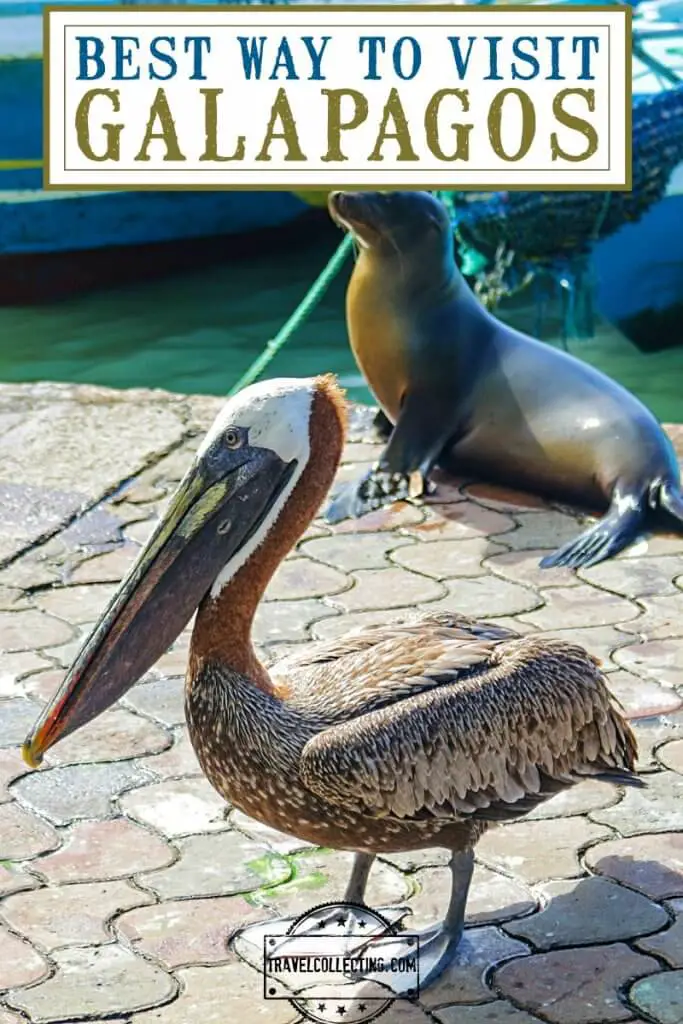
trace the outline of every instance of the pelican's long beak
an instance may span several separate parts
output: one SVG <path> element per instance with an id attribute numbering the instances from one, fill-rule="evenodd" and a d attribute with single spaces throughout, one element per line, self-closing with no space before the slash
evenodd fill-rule
<path id="1" fill-rule="evenodd" d="M 22 747 L 23 758 L 31 768 L 39 766 L 47 749 L 110 707 L 154 664 L 183 630 L 218 575 L 254 534 L 295 470 L 296 462 L 286 463 L 270 449 L 249 446 L 231 453 L 207 451 L 197 459 L 174 495 L 165 514 L 78 655 L 53 700 L 48 704 Z"/>

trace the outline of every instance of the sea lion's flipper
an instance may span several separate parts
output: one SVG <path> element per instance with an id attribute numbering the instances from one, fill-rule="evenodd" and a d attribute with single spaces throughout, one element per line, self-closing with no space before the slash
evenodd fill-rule
<path id="1" fill-rule="evenodd" d="M 683 530 L 683 496 L 680 490 L 673 481 L 664 481 L 659 490 L 659 505 L 668 515 L 676 521 L 674 525 L 680 530 Z"/>
<path id="2" fill-rule="evenodd" d="M 373 419 L 373 425 L 382 439 L 384 440 L 388 440 L 394 428 L 392 423 L 380 407 Z"/>
<path id="3" fill-rule="evenodd" d="M 416 392 L 405 395 L 397 421 L 384 452 L 377 463 L 358 480 L 344 485 L 337 491 L 323 512 L 323 518 L 332 525 L 346 518 L 356 518 L 396 501 L 418 496 L 427 489 L 426 478 L 446 446 L 452 443 L 455 429 L 449 429 L 448 400 L 442 405 L 435 395 L 423 396 Z M 454 417 L 451 402 L 450 418 Z"/>
<path id="4" fill-rule="evenodd" d="M 647 513 L 646 499 L 644 495 L 641 500 L 635 500 L 626 507 L 619 507 L 615 501 L 601 520 L 552 554 L 545 557 L 539 563 L 541 568 L 564 566 L 571 568 L 588 567 L 603 561 L 615 555 L 637 539 L 643 530 Z"/>
<path id="5" fill-rule="evenodd" d="M 389 474 L 397 474 L 407 478 L 419 470 L 425 478 L 434 466 L 445 449 L 451 446 L 463 432 L 460 424 L 454 421 L 455 414 L 453 394 L 446 394 L 441 401 L 438 391 L 426 394 L 416 390 L 405 395 L 395 427 L 379 463 L 380 468 Z"/>
<path id="6" fill-rule="evenodd" d="M 357 518 L 363 514 L 358 492 L 359 485 L 362 479 L 343 484 L 338 491 L 334 492 L 332 497 L 323 510 L 322 515 L 326 522 L 333 525 L 350 518 Z"/>
<path id="7" fill-rule="evenodd" d="M 647 527 L 647 521 L 652 511 L 662 510 L 674 520 L 674 526 L 683 533 L 683 497 L 679 485 L 672 479 L 660 479 L 650 483 L 641 494 L 624 487 L 615 491 L 610 507 L 604 517 L 581 535 L 541 561 L 539 565 L 543 568 L 562 566 L 577 568 L 594 565 L 616 554 L 638 538 Z"/>
<path id="8" fill-rule="evenodd" d="M 358 479 L 344 484 L 334 493 L 332 498 L 323 511 L 323 518 L 331 525 L 348 518 L 357 518 L 391 503 L 408 498 L 410 494 L 410 482 L 406 478 L 393 476 L 375 465 Z"/>

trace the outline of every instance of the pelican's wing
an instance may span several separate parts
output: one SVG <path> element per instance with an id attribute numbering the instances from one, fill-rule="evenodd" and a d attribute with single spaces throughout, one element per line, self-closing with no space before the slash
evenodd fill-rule
<path id="1" fill-rule="evenodd" d="M 496 625 L 477 621 L 447 612 L 436 612 L 415 614 L 386 623 L 369 625 L 346 633 L 337 638 L 305 644 L 300 651 L 295 651 L 278 662 L 278 669 L 286 670 L 290 667 L 306 667 L 337 660 L 347 655 L 364 651 L 386 640 L 400 640 L 405 637 L 418 636 L 426 641 L 431 636 L 454 640 L 459 639 L 470 641 L 480 638 L 493 640 L 508 639 L 519 636 L 512 631 Z"/>
<path id="2" fill-rule="evenodd" d="M 470 640 L 473 656 L 465 668 L 467 644 L 456 647 L 457 656 L 449 672 L 441 656 L 435 685 L 396 693 L 394 701 L 350 717 L 320 732 L 304 746 L 300 764 L 301 778 L 307 787 L 325 800 L 370 816 L 416 819 L 428 817 L 457 820 L 470 815 L 490 820 L 519 815 L 544 798 L 585 775 L 608 775 L 617 780 L 630 780 L 636 756 L 636 740 L 605 685 L 595 660 L 579 647 L 547 639 L 528 637 L 505 641 Z M 422 672 L 425 682 L 434 672 L 429 667 Z"/>
<path id="3" fill-rule="evenodd" d="M 356 712 L 369 710 L 380 701 L 433 687 L 487 661 L 491 653 L 502 641 L 516 638 L 518 634 L 493 624 L 477 622 L 464 617 L 444 612 L 413 615 L 403 620 L 364 627 L 334 639 L 306 644 L 269 668 L 273 681 L 281 681 L 294 691 L 314 695 L 317 703 L 324 699 L 327 711 L 344 716 L 353 708 Z"/>

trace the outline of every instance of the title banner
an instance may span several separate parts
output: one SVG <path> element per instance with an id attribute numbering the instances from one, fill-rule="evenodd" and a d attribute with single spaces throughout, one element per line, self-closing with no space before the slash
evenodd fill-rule
<path id="1" fill-rule="evenodd" d="M 630 187 L 630 7 L 411 7 L 288 6 L 162 7 L 148 6 L 49 8 L 45 9 L 46 188 L 422 188 L 475 189 L 500 188 L 626 189 Z"/>

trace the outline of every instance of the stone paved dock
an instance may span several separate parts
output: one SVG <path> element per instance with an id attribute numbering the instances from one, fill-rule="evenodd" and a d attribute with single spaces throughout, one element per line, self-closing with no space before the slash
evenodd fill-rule
<path id="1" fill-rule="evenodd" d="M 287 1002 L 264 1003 L 262 977 L 226 947 L 237 926 L 342 897 L 350 857 L 315 849 L 269 830 L 224 805 L 200 775 L 183 723 L 182 690 L 188 640 L 187 633 L 120 705 L 54 749 L 41 772 L 27 773 L 18 746 L 147 534 L 221 402 L 159 393 L 39 385 L 0 388 L 0 896 L 0 1024 L 101 1021 L 111 1024 L 288 1024 L 299 1016 Z M 413 1006 L 395 1002 L 383 1019 L 390 1024 L 605 1024 L 611 1022 L 681 1024 L 683 1015 L 683 538 L 659 537 L 620 558 L 586 571 L 536 569 L 541 554 L 578 532 L 576 519 L 537 502 L 465 483 L 443 483 L 429 507 L 400 506 L 333 529 L 316 523 L 278 573 L 257 618 L 258 641 L 267 660 L 310 638 L 330 638 L 360 624 L 384 621 L 411 610 L 447 608 L 509 625 L 521 632 L 551 633 L 579 641 L 602 659 L 613 689 L 636 722 L 649 788 L 622 793 L 601 782 L 587 782 L 549 802 L 523 821 L 494 829 L 481 841 L 461 961 Z M 376 906 L 408 903 L 411 929 L 440 917 L 449 890 L 444 854 L 432 852 L 385 858 L 373 872 L 367 898 Z M 377 455 L 367 415 L 358 413 L 341 472 L 346 478 Z M 681 450 L 683 428 L 671 430 Z"/>

